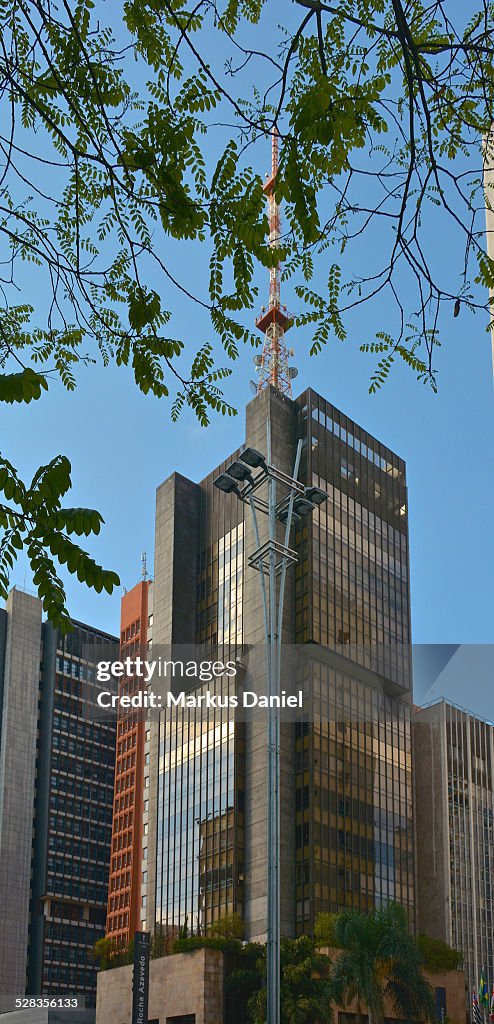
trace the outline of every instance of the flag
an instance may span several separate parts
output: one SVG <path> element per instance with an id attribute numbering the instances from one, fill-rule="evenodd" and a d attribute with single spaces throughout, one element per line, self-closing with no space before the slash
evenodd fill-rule
<path id="1" fill-rule="evenodd" d="M 479 1006 L 484 1008 L 489 1009 L 489 999 L 487 983 L 485 978 L 483 969 L 482 969 L 480 978 L 478 998 Z"/>
<path id="2" fill-rule="evenodd" d="M 476 992 L 473 992 L 472 1003 L 472 1024 L 483 1024 L 483 1020 Z"/>

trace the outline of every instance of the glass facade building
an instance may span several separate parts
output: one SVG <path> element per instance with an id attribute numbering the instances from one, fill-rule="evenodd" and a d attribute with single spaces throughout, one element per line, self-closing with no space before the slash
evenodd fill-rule
<path id="1" fill-rule="evenodd" d="M 406 905 L 413 928 L 415 911 L 411 755 L 411 691 L 407 497 L 404 461 L 310 389 L 293 401 L 271 389 L 252 400 L 247 411 L 246 444 L 266 452 L 266 415 L 272 420 L 273 464 L 291 473 L 298 440 L 302 438 L 301 481 L 323 488 L 329 500 L 294 528 L 290 542 L 299 557 L 287 580 L 283 642 L 304 650 L 301 684 L 309 712 L 304 722 L 285 723 L 282 730 L 282 928 L 287 935 L 312 931 L 317 913 L 349 906 L 368 908 L 394 898 Z M 266 740 L 263 729 L 233 720 L 231 711 L 204 722 L 177 709 L 161 713 L 151 763 L 150 856 L 157 867 L 149 894 L 157 922 L 176 934 L 187 918 L 188 926 L 203 930 L 219 917 L 235 912 L 245 917 L 247 937 L 262 936 L 265 917 Z M 248 650 L 264 641 L 259 580 L 247 562 L 255 546 L 248 509 L 234 497 L 215 490 L 213 480 L 239 456 L 236 452 L 200 484 L 182 480 L 179 504 L 175 477 L 164 484 L 158 498 L 155 564 L 155 643 L 166 643 L 186 623 L 189 636 L 207 652 L 224 658 L 233 651 L 248 659 Z M 185 577 L 184 567 L 195 555 L 196 572 Z M 164 559 L 170 558 L 169 536 L 175 540 L 170 570 Z"/>
<path id="2" fill-rule="evenodd" d="M 299 560 L 295 568 L 295 641 L 324 648 L 325 657 L 311 657 L 304 684 L 310 709 L 309 720 L 296 727 L 296 933 L 311 931 L 318 911 L 335 911 L 347 905 L 365 909 L 391 899 L 404 904 L 414 922 L 414 854 L 410 690 L 411 684 L 407 504 L 405 466 L 402 460 L 311 389 L 297 400 L 296 431 L 303 439 L 302 480 L 322 488 L 329 497 L 294 533 Z"/>
<path id="3" fill-rule="evenodd" d="M 30 938 L 28 964 L 28 992 L 45 995 L 82 995 L 88 1007 L 96 1004 L 96 968 L 92 956 L 93 944 L 105 934 L 113 798 L 116 722 L 94 720 L 93 709 L 96 703 L 95 664 L 90 651 L 105 649 L 108 657 L 118 655 L 118 640 L 76 622 L 73 631 L 63 637 L 47 623 L 42 626 L 42 649 L 39 714 L 39 745 L 35 790 Z"/>
<path id="4" fill-rule="evenodd" d="M 295 633 L 297 642 L 315 642 L 331 649 L 345 644 L 352 660 L 377 671 L 405 691 L 410 689 L 409 643 L 410 637 L 407 500 L 404 462 L 314 392 L 309 390 L 297 403 L 298 434 L 304 438 L 302 480 L 320 486 L 328 495 L 328 501 L 316 509 L 306 526 L 295 535 L 299 561 L 295 571 L 297 584 Z"/>
<path id="5" fill-rule="evenodd" d="M 242 912 L 244 775 L 242 768 L 245 755 L 243 724 L 234 720 L 230 709 L 219 709 L 201 714 L 177 707 L 160 715 L 160 761 L 159 765 L 156 912 L 156 921 L 170 936 L 175 936 L 186 921 L 190 931 L 203 933 L 221 917 Z M 209 692 L 214 691 L 225 698 L 234 693 L 235 683 L 226 681 L 215 687 L 208 683 Z M 206 692 L 201 687 L 196 693 Z"/>
<path id="6" fill-rule="evenodd" d="M 318 911 L 336 911 L 347 906 L 365 910 L 391 900 L 404 905 L 414 921 L 414 848 L 410 706 L 316 657 L 307 660 L 305 685 L 310 720 L 295 725 L 296 763 L 296 934 L 312 932 Z"/>

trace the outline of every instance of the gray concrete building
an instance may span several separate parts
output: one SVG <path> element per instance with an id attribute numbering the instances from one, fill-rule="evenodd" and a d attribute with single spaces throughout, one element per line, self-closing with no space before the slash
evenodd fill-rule
<path id="1" fill-rule="evenodd" d="M 89 1007 L 96 1004 L 96 970 L 90 953 L 95 941 L 104 935 L 111 836 L 116 725 L 115 721 L 93 721 L 92 709 L 96 696 L 93 652 L 105 650 L 110 658 L 118 649 L 118 640 L 79 622 L 65 638 L 43 619 L 40 599 L 14 587 L 0 613 L 0 902 L 0 996 L 39 995 L 80 995 Z"/>
<path id="2" fill-rule="evenodd" d="M 26 986 L 29 916 L 37 750 L 42 617 L 41 601 L 15 587 L 9 594 L 6 609 L 0 610 L 0 668 L 0 884 L 0 994 L 24 994 Z"/>
<path id="3" fill-rule="evenodd" d="M 407 500 L 404 462 L 311 389 L 293 400 L 269 386 L 252 400 L 246 410 L 245 445 L 267 453 L 267 420 L 271 427 L 272 463 L 291 476 L 298 439 L 302 439 L 301 482 L 325 489 L 329 501 L 294 527 L 290 542 L 298 557 L 287 578 L 282 644 L 305 650 L 304 686 L 310 711 L 309 721 L 281 722 L 281 921 L 284 935 L 311 932 L 317 912 L 349 906 L 367 908 L 393 898 L 405 904 L 413 924 L 415 912 L 411 761 L 411 694 Z M 148 805 L 146 928 L 162 927 L 173 936 L 183 924 L 203 930 L 225 914 L 237 913 L 243 918 L 245 938 L 264 938 L 266 927 L 267 848 L 266 718 L 239 720 L 226 710 L 203 718 L 172 709 L 150 719 L 150 762 L 145 770 Z M 211 656 L 236 655 L 248 671 L 264 639 L 259 575 L 248 566 L 248 557 L 257 546 L 248 509 L 234 496 L 219 492 L 212 483 L 240 454 L 234 451 L 199 484 L 175 473 L 157 489 L 153 647 L 195 643 Z M 267 537 L 267 522 L 261 517 L 261 545 Z"/>
<path id="4" fill-rule="evenodd" d="M 469 992 L 467 1005 L 471 1006 L 473 990 L 477 992 L 482 969 L 489 984 L 494 977 L 494 911 L 492 887 L 494 876 L 494 726 L 443 700 L 438 700 L 434 705 L 416 711 L 413 724 L 414 762 L 416 785 L 417 876 L 418 928 L 420 932 L 439 938 L 463 953 L 465 976 Z"/>

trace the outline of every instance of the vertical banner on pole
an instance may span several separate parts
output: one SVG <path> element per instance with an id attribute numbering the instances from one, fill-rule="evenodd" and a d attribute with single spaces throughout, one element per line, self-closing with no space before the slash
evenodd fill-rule
<path id="1" fill-rule="evenodd" d="M 133 998 L 132 1013 L 132 1024 L 148 1024 L 149 971 L 150 951 L 150 933 L 136 931 L 134 942 Z"/>

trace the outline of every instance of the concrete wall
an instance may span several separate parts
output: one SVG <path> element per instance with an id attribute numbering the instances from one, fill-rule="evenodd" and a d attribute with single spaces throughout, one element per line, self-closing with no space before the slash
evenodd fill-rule
<path id="1" fill-rule="evenodd" d="M 153 633 L 154 645 L 169 644 L 192 644 L 195 632 L 195 613 L 197 530 L 199 487 L 179 474 L 175 473 L 157 488 L 156 504 Z"/>
<path id="2" fill-rule="evenodd" d="M 43 636 L 43 665 L 40 689 L 41 707 L 39 720 L 37 803 L 34 827 L 35 831 L 33 853 L 31 893 L 31 913 L 29 943 L 28 990 L 32 993 L 42 992 L 42 979 L 44 951 L 45 906 L 40 902 L 46 891 L 46 878 L 48 851 L 48 835 L 51 777 L 50 766 L 53 732 L 54 680 L 56 676 L 56 663 L 58 632 L 50 623 L 46 622 L 42 626 Z"/>
<path id="3" fill-rule="evenodd" d="M 223 1024 L 223 955 L 220 951 L 204 949 L 150 961 L 149 1003 L 148 1014 L 149 1021 L 158 1020 L 160 1024 L 167 1024 L 167 1018 L 195 1013 L 195 1024 Z M 130 1024 L 132 1005 L 132 982 L 133 966 L 128 966 L 100 973 L 98 977 L 96 1015 L 96 1024 Z"/>
<path id="4" fill-rule="evenodd" d="M 197 565 L 199 486 L 175 472 L 157 488 L 156 503 L 152 641 L 154 651 L 159 654 L 159 648 L 178 644 L 191 645 L 195 636 L 195 605 Z M 144 866 L 148 873 L 147 888 L 147 925 L 152 931 L 156 918 L 155 896 L 156 892 L 157 807 L 158 791 L 159 725 L 156 715 L 151 715 L 149 721 L 149 788 L 144 790 L 144 798 L 149 800 L 149 828 L 147 840 L 148 858 Z M 159 693 L 159 684 L 155 683 L 152 688 Z"/>
<path id="5" fill-rule="evenodd" d="M 444 711 L 444 704 L 436 706 L 416 712 L 412 720 L 414 779 L 415 783 L 415 823 L 417 879 L 417 915 L 418 933 L 430 935 L 452 944 L 450 903 L 451 897 L 449 856 L 449 836 L 447 762 Z"/>
<path id="6" fill-rule="evenodd" d="M 3 709 L 0 747 L 0 994 L 21 994 L 25 993 L 27 956 L 36 758 L 36 747 L 41 646 L 41 600 L 14 588 L 7 598 L 7 628 L 3 698 Z"/>
<path id="7" fill-rule="evenodd" d="M 246 725 L 244 918 L 245 922 L 245 939 L 265 942 L 267 902 L 267 716 L 247 719 Z M 282 935 L 295 935 L 295 756 L 294 727 L 292 723 L 280 722 L 281 852 L 280 877 L 280 913 Z M 293 402 L 267 388 L 249 403 L 246 413 L 246 443 L 267 455 L 266 423 L 269 417 L 271 425 L 272 465 L 292 476 L 295 455 Z M 246 566 L 244 576 L 244 642 L 248 645 L 264 645 L 264 625 L 259 574 Z M 284 643 L 294 644 L 294 591 L 293 568 L 287 572 L 282 636 Z M 248 555 L 257 548 L 250 514 L 245 518 L 245 550 Z M 268 517 L 258 514 L 261 546 L 268 538 Z M 278 539 L 284 543 L 284 528 L 279 526 Z M 278 486 L 277 501 L 285 495 Z M 256 663 L 264 664 L 264 658 L 256 658 Z M 260 687 L 257 679 L 254 685 Z"/>

